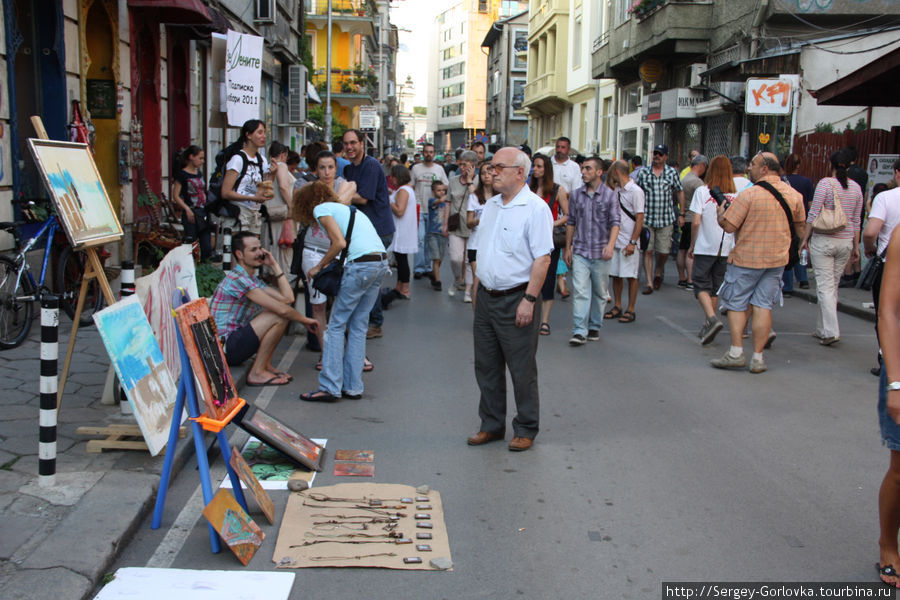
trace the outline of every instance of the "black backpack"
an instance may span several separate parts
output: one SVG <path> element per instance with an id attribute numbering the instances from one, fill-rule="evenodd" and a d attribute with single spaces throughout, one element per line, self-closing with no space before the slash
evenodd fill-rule
<path id="1" fill-rule="evenodd" d="M 223 198 L 221 194 L 227 164 L 233 156 L 238 155 L 242 157 L 242 166 L 233 188 L 237 190 L 241 181 L 247 172 L 250 163 L 246 155 L 240 152 L 243 146 L 242 140 L 238 140 L 218 152 L 215 158 L 215 169 L 211 175 L 207 189 L 207 205 L 209 214 L 221 215 L 224 209 L 224 214 L 232 218 L 238 218 L 239 208 L 231 202 Z M 258 168 L 262 174 L 262 158 L 258 153 L 257 158 Z"/>

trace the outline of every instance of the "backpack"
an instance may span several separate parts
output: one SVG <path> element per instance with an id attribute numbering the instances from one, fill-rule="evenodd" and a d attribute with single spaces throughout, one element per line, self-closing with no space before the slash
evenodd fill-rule
<path id="1" fill-rule="evenodd" d="M 207 189 L 207 205 L 209 214 L 220 215 L 224 211 L 229 218 L 238 218 L 239 208 L 231 202 L 223 198 L 221 194 L 227 164 L 233 156 L 238 155 L 242 157 L 242 166 L 234 185 L 233 190 L 237 190 L 241 181 L 246 174 L 249 166 L 249 161 L 245 154 L 240 152 L 243 146 L 242 140 L 238 140 L 218 152 L 215 158 L 215 169 L 211 175 Z M 262 173 L 262 157 L 257 154 L 257 161 L 260 172 Z"/>

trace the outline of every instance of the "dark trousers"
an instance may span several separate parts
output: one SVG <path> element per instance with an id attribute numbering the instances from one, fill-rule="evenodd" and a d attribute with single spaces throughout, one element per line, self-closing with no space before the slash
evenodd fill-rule
<path id="1" fill-rule="evenodd" d="M 491 433 L 504 432 L 506 427 L 506 370 L 509 370 L 513 385 L 517 414 L 512 422 L 515 435 L 521 437 L 534 438 L 539 431 L 539 401 L 536 354 L 539 333 L 540 297 L 535 304 L 532 322 L 529 326 L 521 328 L 515 326 L 516 310 L 524 295 L 524 291 L 505 296 L 491 297 L 482 286 L 478 288 L 473 327 L 475 377 L 480 390 L 479 415 L 482 421 L 481 430 Z"/>

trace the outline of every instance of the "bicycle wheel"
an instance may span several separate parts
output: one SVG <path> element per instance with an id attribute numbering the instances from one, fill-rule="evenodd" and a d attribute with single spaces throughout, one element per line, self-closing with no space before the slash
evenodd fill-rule
<path id="1" fill-rule="evenodd" d="M 26 273 L 16 284 L 18 267 L 15 260 L 8 256 L 0 256 L 0 349 L 10 349 L 19 346 L 28 336 L 32 323 L 33 301 L 20 298 L 34 296 L 34 289 Z"/>
<path id="2" fill-rule="evenodd" d="M 75 251 L 69 246 L 61 251 L 57 262 L 56 275 L 56 289 L 60 299 L 60 308 L 68 315 L 70 319 L 74 318 L 76 308 L 87 257 L 83 251 Z M 105 306 L 105 299 L 101 291 L 99 284 L 95 278 L 89 284 L 82 313 L 79 322 L 79 326 L 88 326 L 93 324 L 92 314 Z"/>

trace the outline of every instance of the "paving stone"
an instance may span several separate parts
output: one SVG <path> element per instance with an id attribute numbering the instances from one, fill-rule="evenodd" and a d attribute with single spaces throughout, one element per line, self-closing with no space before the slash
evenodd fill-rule
<path id="1" fill-rule="evenodd" d="M 30 478 L 25 474 L 10 470 L 0 470 L 0 494 L 5 493 L 18 493 L 18 491 L 23 485 L 27 484 Z"/>
<path id="2" fill-rule="evenodd" d="M 55 477 L 55 485 L 51 487 L 40 487 L 38 479 L 33 479 L 19 488 L 20 493 L 29 495 L 55 505 L 68 506 L 74 506 L 96 483 L 103 476 L 103 472 L 95 471 L 78 471 L 80 472 L 57 473 Z"/>
<path id="3" fill-rule="evenodd" d="M 18 456 L 18 455 L 8 452 L 4 450 L 0 450 L 0 467 L 7 464 Z M 0 447 L 2 447 L 2 440 L 0 440 Z"/>
<path id="4" fill-rule="evenodd" d="M 36 388 L 34 391 L 17 388 L 0 395 L 0 405 L 9 406 L 7 405 L 25 404 L 30 400 L 38 397 L 39 390 Z"/>
<path id="5" fill-rule="evenodd" d="M 7 600 L 44 600 L 51 598 L 58 600 L 79 600 L 89 593 L 93 587 L 92 581 L 81 575 L 64 568 L 57 567 L 38 571 L 34 570 L 21 570 L 11 575 L 2 588 L 3 598 Z M 39 581 L 41 585 L 34 585 Z"/>
<path id="6" fill-rule="evenodd" d="M 39 412 L 29 405 L 11 405 L 13 406 L 8 406 L 3 409 L 3 420 L 10 421 L 33 420 L 37 426 L 39 416 Z M 24 425 L 20 422 L 18 426 L 22 427 Z"/>
<path id="7" fill-rule="evenodd" d="M 20 372 L 17 377 L 3 373 L 5 374 L 0 375 L 0 390 L 10 390 L 18 388 L 21 385 L 25 383 L 26 379 Z"/>
<path id="8" fill-rule="evenodd" d="M 38 428 L 37 421 L 34 422 L 33 433 L 26 435 L 18 435 L 6 437 L 3 442 L 3 448 L 5 451 L 20 455 L 36 455 L 38 452 Z M 14 423 L 0 423 L 0 428 L 3 428 L 7 425 L 16 424 Z M 20 423 L 17 431 L 21 432 L 22 428 Z"/>
<path id="9" fill-rule="evenodd" d="M 30 539 L 40 527 L 43 517 L 17 515 L 8 509 L 0 517 L 0 530 L 4 531 L 0 539 L 0 559 L 10 559 L 16 551 Z"/>

